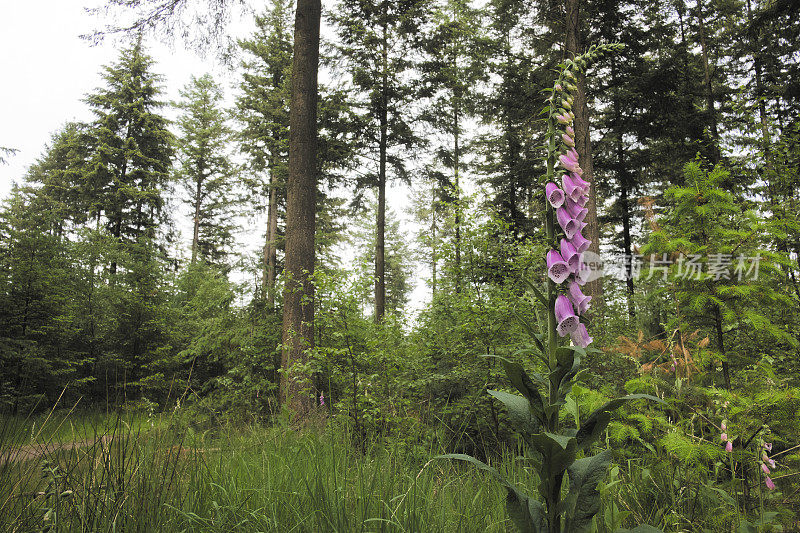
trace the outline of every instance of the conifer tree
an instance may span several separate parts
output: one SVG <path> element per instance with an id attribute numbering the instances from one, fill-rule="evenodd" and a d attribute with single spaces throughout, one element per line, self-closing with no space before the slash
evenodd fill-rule
<path id="1" fill-rule="evenodd" d="M 186 201 L 191 208 L 193 219 L 193 229 L 191 249 L 191 262 L 195 263 L 199 258 L 218 266 L 223 265 L 233 239 L 232 232 L 234 226 L 230 221 L 232 217 L 233 168 L 227 153 L 227 145 L 231 132 L 225 123 L 225 113 L 220 107 L 222 92 L 211 76 L 207 74 L 199 78 L 193 77 L 181 94 L 183 100 L 176 105 L 183 112 L 176 122 L 180 132 L 177 142 L 180 166 L 178 176 L 189 196 Z"/>
<path id="2" fill-rule="evenodd" d="M 428 2 L 424 0 L 412 0 L 404 2 L 391 2 L 387 0 L 342 0 L 333 17 L 341 43 L 340 53 L 357 95 L 354 105 L 360 109 L 362 121 L 361 129 L 366 169 L 359 185 L 363 187 L 376 187 L 378 195 L 376 218 L 375 276 L 375 320 L 380 321 L 384 315 L 386 294 L 385 277 L 386 186 L 391 172 L 398 178 L 406 179 L 406 154 L 417 141 L 411 128 L 408 106 L 414 93 L 405 76 L 412 67 L 410 51 L 412 42 L 417 36 Z M 400 147 L 405 148 L 405 155 L 398 152 Z"/>
<path id="3" fill-rule="evenodd" d="M 159 252 L 159 225 L 166 217 L 164 191 L 172 174 L 173 136 L 167 128 L 168 122 L 161 114 L 159 76 L 152 72 L 153 61 L 144 51 L 142 39 L 138 38 L 132 45 L 122 50 L 118 62 L 104 69 L 105 86 L 85 98 L 96 117 L 88 131 L 92 151 L 87 163 L 85 183 L 91 216 L 100 224 L 110 242 L 102 247 L 101 255 L 107 258 L 110 275 L 104 296 L 111 319 L 102 335 L 102 365 L 114 381 L 112 394 L 123 395 L 158 394 L 167 379 L 162 369 L 168 350 L 166 339 L 167 305 L 164 258 Z"/>
<path id="4" fill-rule="evenodd" d="M 494 0 L 488 4 L 488 16 L 487 31 L 491 54 L 486 63 L 487 73 L 493 81 L 487 88 L 477 107 L 482 123 L 487 127 L 475 144 L 480 160 L 478 169 L 482 175 L 479 181 L 489 187 L 492 192 L 488 200 L 499 215 L 510 224 L 510 231 L 518 238 L 533 235 L 537 226 L 532 221 L 540 203 L 533 197 L 535 178 L 544 171 L 536 154 L 539 145 L 533 141 L 541 132 L 541 123 L 530 118 L 537 116 L 544 104 L 542 92 L 549 82 L 553 58 L 549 57 L 552 39 L 545 20 L 539 20 L 531 2 L 516 0 Z M 530 33 L 536 33 L 532 39 Z"/>
<path id="5" fill-rule="evenodd" d="M 53 214 L 54 232 L 60 236 L 65 232 L 70 230 L 74 231 L 87 222 L 92 192 L 86 188 L 86 168 L 93 149 L 91 137 L 85 124 L 71 122 L 66 124 L 53 137 L 43 156 L 38 159 L 28 170 L 25 181 L 37 188 L 36 195 L 44 207 Z"/>
<path id="6" fill-rule="evenodd" d="M 242 125 L 239 137 L 242 149 L 248 156 L 250 170 L 259 178 L 266 172 L 266 184 L 260 179 L 250 187 L 267 198 L 267 221 L 266 242 L 264 248 L 264 289 L 268 308 L 274 307 L 279 229 L 279 206 L 284 203 L 288 158 L 288 131 L 290 84 L 292 52 L 291 19 L 291 3 L 286 0 L 275 0 L 268 14 L 256 17 L 257 32 L 249 39 L 240 41 L 239 46 L 248 54 L 242 65 L 244 69 L 240 86 L 241 92 L 236 101 L 236 118 Z"/>
<path id="7" fill-rule="evenodd" d="M 467 167 L 466 157 L 469 153 L 469 138 L 465 133 L 465 125 L 475 114 L 478 94 L 473 88 L 487 76 L 484 68 L 488 53 L 489 44 L 483 33 L 481 12 L 462 0 L 450 0 L 435 9 L 432 15 L 432 27 L 422 43 L 425 58 L 420 66 L 423 89 L 422 94 L 428 97 L 429 103 L 422 118 L 445 138 L 440 142 L 434 141 L 432 146 L 436 161 L 443 170 L 430 169 L 429 174 L 435 179 L 438 199 L 451 207 L 453 213 L 455 250 L 454 260 L 455 290 L 460 291 L 461 242 L 461 226 L 464 215 L 461 203 L 462 174 Z"/>
<path id="8" fill-rule="evenodd" d="M 107 230 L 121 247 L 119 251 L 124 254 L 126 245 L 143 237 L 154 237 L 164 202 L 162 192 L 170 176 L 173 137 L 167 128 L 167 120 L 157 112 L 162 105 L 158 98 L 161 94 L 160 77 L 152 72 L 153 61 L 145 52 L 140 37 L 134 44 L 122 50 L 118 62 L 105 68 L 103 76 L 106 86 L 85 98 L 96 117 L 91 126 L 93 152 L 88 164 L 87 185 L 92 215 L 104 217 Z M 112 259 L 110 266 L 111 274 L 116 273 L 118 260 Z"/>
<path id="9" fill-rule="evenodd" d="M 685 186 L 673 186 L 665 195 L 668 207 L 664 216 L 659 219 L 642 252 L 654 275 L 659 275 L 670 282 L 654 294 L 671 293 L 668 299 L 676 301 L 677 310 L 670 325 L 682 330 L 682 324 L 688 322 L 691 328 L 700 328 L 711 339 L 717 358 L 711 362 L 713 369 L 720 361 L 725 388 L 731 389 L 733 378 L 732 368 L 752 363 L 749 347 L 752 337 L 749 331 L 787 346 L 796 346 L 797 340 L 770 320 L 764 311 L 772 306 L 788 304 L 786 296 L 773 289 L 771 281 L 782 258 L 763 247 L 763 226 L 753 212 L 742 212 L 733 195 L 723 187 L 729 179 L 725 170 L 719 165 L 708 171 L 695 161 L 687 164 L 685 171 Z"/>
<path id="10" fill-rule="evenodd" d="M 74 349 L 71 307 L 77 304 L 71 290 L 73 276 L 70 267 L 71 260 L 64 246 L 64 242 L 54 229 L 57 225 L 58 212 L 48 210 L 48 203 L 38 196 L 36 189 L 15 187 L 0 210 L 0 409 L 9 408 L 16 414 L 21 408 L 30 409 L 39 401 L 51 406 L 61 389 L 75 373 L 81 357 Z"/>

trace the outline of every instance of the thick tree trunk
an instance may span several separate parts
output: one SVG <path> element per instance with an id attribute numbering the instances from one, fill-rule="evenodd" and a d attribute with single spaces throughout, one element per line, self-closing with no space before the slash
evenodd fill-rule
<path id="1" fill-rule="evenodd" d="M 599 255 L 600 249 L 600 228 L 597 213 L 597 190 L 595 181 L 593 177 L 593 166 L 589 128 L 589 116 L 585 75 L 582 73 L 578 75 L 577 86 L 578 90 L 574 100 L 573 109 L 575 116 L 575 146 L 579 155 L 580 165 L 584 171 L 583 178 L 591 183 L 589 199 L 587 203 L 588 213 L 585 221 L 587 225 L 585 229 L 584 236 L 592 241 L 589 250 Z M 565 47 L 568 55 L 577 55 L 581 53 L 580 18 L 579 0 L 565 0 L 566 14 L 566 30 Z M 586 284 L 584 292 L 593 298 L 592 302 L 597 314 L 602 314 L 603 302 L 603 296 L 602 277 Z"/>
<path id="2" fill-rule="evenodd" d="M 289 168 L 287 186 L 285 271 L 287 277 L 284 290 L 282 367 L 280 393 L 282 403 L 302 418 L 310 409 L 312 395 L 305 390 L 311 386 L 310 380 L 296 371 L 293 365 L 307 361 L 307 351 L 314 345 L 314 290 L 312 278 L 315 262 L 315 218 L 316 206 L 317 82 L 319 55 L 321 0 L 298 0 L 296 9 L 291 98 L 290 103 Z"/>
<path id="3" fill-rule="evenodd" d="M 376 228 L 375 279 L 375 322 L 381 322 L 385 313 L 385 226 L 387 172 L 388 116 L 387 86 L 388 82 L 388 30 L 384 24 L 382 43 L 382 73 L 381 100 L 379 112 L 379 125 L 380 131 L 379 148 L 378 198 Z"/>

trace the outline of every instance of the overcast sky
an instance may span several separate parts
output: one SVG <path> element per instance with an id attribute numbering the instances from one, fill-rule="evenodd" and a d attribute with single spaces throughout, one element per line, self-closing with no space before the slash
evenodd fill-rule
<path id="1" fill-rule="evenodd" d="M 19 181 L 28 166 L 39 157 L 52 134 L 69 120 L 89 120 L 93 117 L 81 99 L 103 84 L 100 74 L 103 66 L 116 61 L 121 43 L 110 39 L 98 46 L 91 46 L 79 36 L 101 27 L 104 21 L 85 12 L 85 7 L 97 4 L 97 0 L 0 0 L 2 15 L 0 19 L 0 71 L 3 81 L 0 85 L 0 146 L 18 149 L 18 153 L 10 158 L 8 166 L 0 166 L 0 197 L 6 197 L 13 181 Z M 199 75 L 209 71 L 224 82 L 225 70 L 216 65 L 213 58 L 204 60 L 178 45 L 172 48 L 149 39 L 148 50 L 157 60 L 156 71 L 164 75 L 164 83 L 168 99 L 175 99 L 192 74 Z M 233 29 L 242 28 L 238 23 Z"/>

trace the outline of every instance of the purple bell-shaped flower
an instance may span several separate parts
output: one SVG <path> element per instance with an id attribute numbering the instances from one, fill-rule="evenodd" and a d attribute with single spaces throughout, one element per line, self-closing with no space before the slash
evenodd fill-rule
<path id="1" fill-rule="evenodd" d="M 559 295 L 556 299 L 555 306 L 555 314 L 557 325 L 556 329 L 558 334 L 562 337 L 574 331 L 578 326 L 579 322 L 578 318 L 574 313 L 572 304 L 567 297 L 563 295 Z"/>
<path id="2" fill-rule="evenodd" d="M 570 269 L 567 262 L 561 256 L 558 251 L 550 250 L 547 254 L 546 259 L 548 276 L 554 283 L 559 284 L 563 283 L 570 274 Z"/>

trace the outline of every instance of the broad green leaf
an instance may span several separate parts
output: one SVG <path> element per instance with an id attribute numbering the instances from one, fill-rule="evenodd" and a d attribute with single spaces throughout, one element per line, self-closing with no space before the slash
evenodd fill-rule
<path id="1" fill-rule="evenodd" d="M 539 415 L 532 409 L 530 401 L 524 397 L 508 393 L 502 391 L 488 390 L 489 394 L 503 403 L 506 407 L 512 424 L 526 439 L 530 435 L 539 432 L 542 421 Z"/>
<path id="2" fill-rule="evenodd" d="M 596 487 L 603 479 L 611 463 L 611 450 L 605 450 L 597 455 L 576 460 L 567 470 L 570 482 L 569 493 L 562 503 L 564 514 L 564 527 L 563 531 L 571 533 L 585 533 L 591 530 L 593 517 L 599 512 L 601 505 L 600 494 Z"/>
<path id="3" fill-rule="evenodd" d="M 506 509 L 512 521 L 517 529 L 522 533 L 547 533 L 544 510 L 541 502 L 531 498 L 515 489 L 511 489 L 507 488 Z"/>
<path id="4" fill-rule="evenodd" d="M 555 481 L 555 476 L 564 472 L 572 464 L 578 451 L 576 438 L 563 435 L 559 435 L 547 432 L 543 432 L 537 434 L 531 435 L 529 439 L 530 444 L 542 455 L 542 464 L 547 481 L 551 483 Z"/>
<path id="5" fill-rule="evenodd" d="M 531 402 L 533 409 L 538 412 L 544 412 L 544 401 L 538 389 L 527 374 L 521 364 L 513 362 L 503 359 L 502 363 L 508 378 L 516 389 Z"/>

